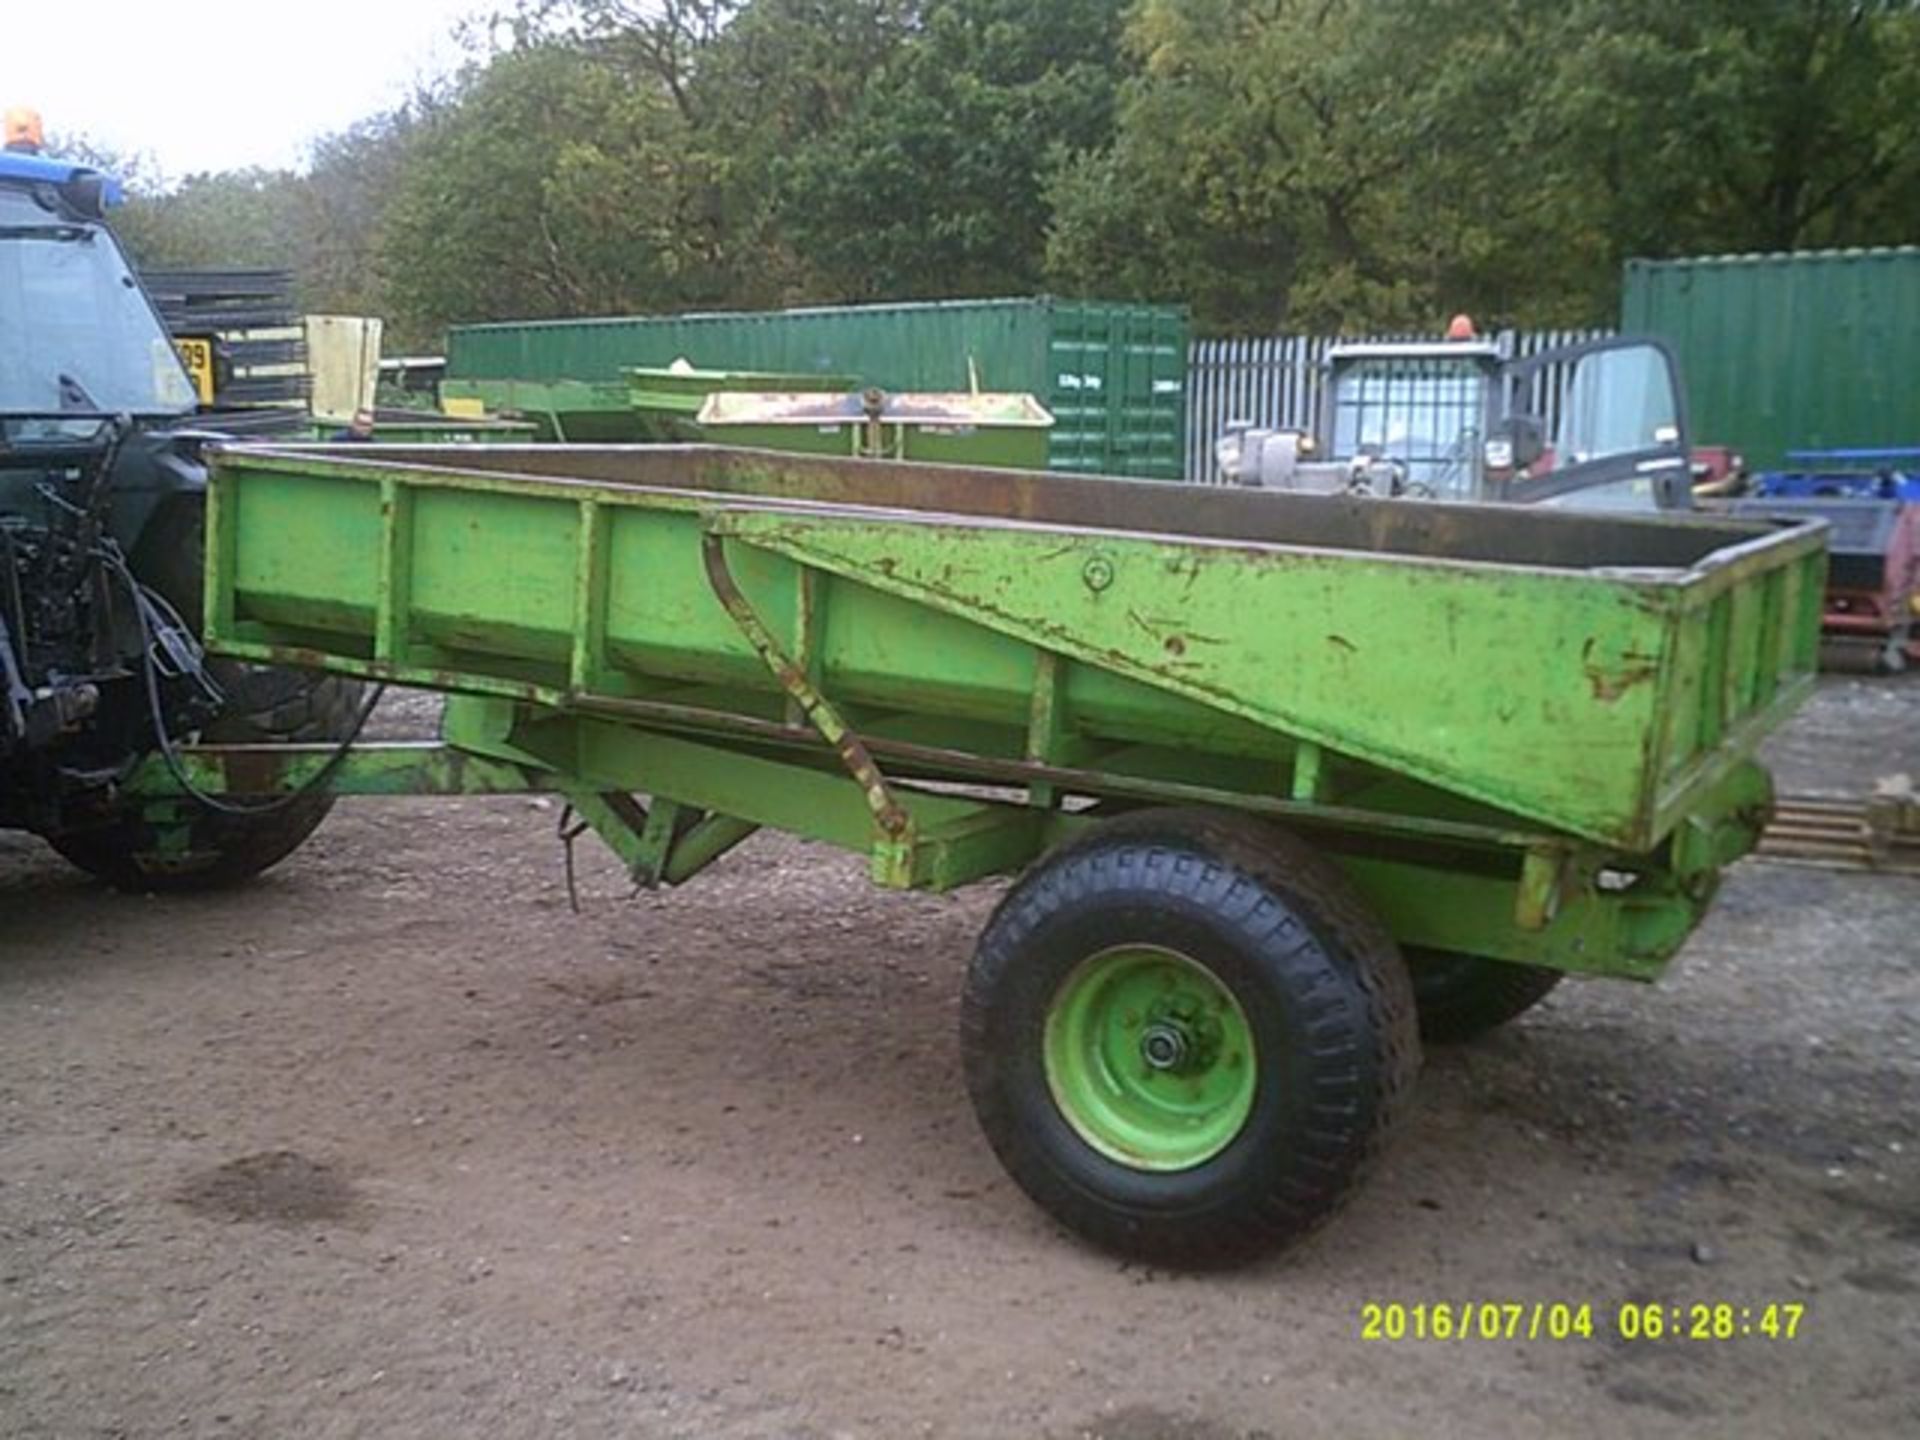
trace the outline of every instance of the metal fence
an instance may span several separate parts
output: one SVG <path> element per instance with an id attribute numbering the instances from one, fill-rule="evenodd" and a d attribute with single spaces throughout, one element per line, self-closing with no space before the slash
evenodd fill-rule
<path id="1" fill-rule="evenodd" d="M 1435 335 L 1396 334 L 1353 337 L 1292 335 L 1197 341 L 1189 348 L 1185 474 L 1189 481 L 1216 481 L 1213 445 L 1230 426 L 1240 424 L 1313 431 L 1318 424 L 1326 354 L 1337 342 L 1437 340 Z M 1595 330 L 1549 331 L 1505 331 L 1492 337 L 1507 356 L 1523 358 L 1566 345 L 1601 337 L 1610 332 Z M 1549 372 L 1543 379 L 1541 412 L 1551 431 L 1564 379 Z"/>

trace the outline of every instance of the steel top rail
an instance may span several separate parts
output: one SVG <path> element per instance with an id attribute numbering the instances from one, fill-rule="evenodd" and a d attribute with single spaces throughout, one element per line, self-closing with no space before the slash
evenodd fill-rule
<path id="1" fill-rule="evenodd" d="M 990 470 L 909 462 L 857 461 L 708 445 L 490 446 L 484 453 L 460 446 L 379 443 L 350 445 L 264 443 L 222 447 L 245 467 L 278 460 L 345 477 L 403 477 L 409 486 L 513 491 L 534 489 L 682 498 L 701 505 L 887 516 L 901 520 L 950 518 L 993 528 L 1010 526 L 1165 539 L 1277 554 L 1305 550 L 1392 560 L 1607 575 L 1671 583 L 1700 578 L 1783 536 L 1781 524 L 1697 514 L 1652 516 L 1437 502 L 1383 502 L 1363 497 L 1175 488 L 1151 481 Z M 1785 528 L 1810 542 L 1823 527 L 1811 520 Z M 736 468 L 743 461 L 761 467 L 743 484 Z"/>

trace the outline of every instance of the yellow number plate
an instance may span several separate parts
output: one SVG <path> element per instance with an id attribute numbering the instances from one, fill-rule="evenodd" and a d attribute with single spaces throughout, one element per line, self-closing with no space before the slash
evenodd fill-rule
<path id="1" fill-rule="evenodd" d="M 214 355 L 213 342 L 209 339 L 175 338 L 174 344 L 193 384 L 202 405 L 212 405 L 215 394 Z"/>

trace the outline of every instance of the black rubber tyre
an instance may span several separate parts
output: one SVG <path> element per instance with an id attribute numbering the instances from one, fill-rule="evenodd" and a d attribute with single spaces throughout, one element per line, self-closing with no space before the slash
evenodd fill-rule
<path id="1" fill-rule="evenodd" d="M 104 818 L 101 823 L 46 837 L 63 858 L 119 889 L 140 892 L 179 892 L 219 888 L 249 880 L 283 859 L 305 841 L 332 807 L 332 796 L 316 794 L 259 814 L 237 815 L 197 807 L 187 854 L 163 861 L 154 854 L 156 830 L 135 811 Z M 200 738 L 213 743 L 315 742 L 344 740 L 357 720 L 362 702 L 362 685 L 348 678 L 212 658 L 207 667 L 229 699 L 229 709 L 202 730 Z M 197 632 L 201 621 L 204 566 L 204 505 L 196 496 L 170 502 L 148 526 L 131 563 L 143 582 L 163 596 Z"/>
<path id="2" fill-rule="evenodd" d="M 1455 1043 L 1471 1040 L 1512 1020 L 1542 1001 L 1564 978 L 1561 971 L 1451 952 L 1411 949 L 1406 952 L 1423 1040 L 1434 1043 Z"/>
<path id="3" fill-rule="evenodd" d="M 1296 1240 L 1332 1214 L 1362 1179 L 1403 1110 L 1421 1058 L 1411 986 L 1395 942 L 1337 869 L 1292 835 L 1244 817 L 1212 811 L 1154 810 L 1119 816 L 1040 862 L 1003 898 L 977 945 L 962 1004 L 961 1043 L 967 1083 L 980 1125 L 1014 1181 L 1063 1225 L 1101 1246 L 1155 1262 L 1192 1266 L 1227 1263 Z M 1048 1011 L 1087 958 L 1136 946 L 1165 947 L 1199 962 L 1239 1006 L 1254 1043 L 1252 1106 L 1222 1150 L 1184 1169 L 1147 1169 L 1116 1160 L 1085 1139 L 1051 1092 L 1046 1055 Z"/>

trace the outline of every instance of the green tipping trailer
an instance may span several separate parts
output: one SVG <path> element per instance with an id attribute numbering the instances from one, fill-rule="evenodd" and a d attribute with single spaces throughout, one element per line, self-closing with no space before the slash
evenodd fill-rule
<path id="1" fill-rule="evenodd" d="M 502 416 L 533 425 L 539 440 L 572 444 L 610 444 L 675 438 L 659 432 L 652 417 L 636 409 L 626 381 L 574 381 L 466 380 L 449 378 L 442 381 L 438 390 L 443 403 L 478 403 L 491 416 Z"/>
<path id="2" fill-rule="evenodd" d="M 845 392 L 856 388 L 854 380 L 845 376 L 662 367 L 623 367 L 620 380 L 447 378 L 439 386 L 443 401 L 476 402 L 493 415 L 521 416 L 541 440 L 568 443 L 618 443 L 687 441 L 701 438 L 693 421 L 709 396 L 720 391 Z"/>
<path id="3" fill-rule="evenodd" d="M 463 444 L 525 444 L 537 439 L 535 425 L 489 417 L 460 417 L 437 412 L 379 407 L 374 413 L 373 441 L 388 444 L 430 444 L 440 446 Z M 343 421 L 314 419 L 309 427 L 312 440 L 327 441 L 344 428 Z"/>
<path id="4" fill-rule="evenodd" d="M 887 393 L 870 389 L 860 394 L 837 395 L 717 392 L 706 398 L 697 415 L 700 438 L 718 445 L 865 458 L 1045 470 L 1053 416 L 1030 395 L 997 393 Z"/>
<path id="5" fill-rule="evenodd" d="M 367 445 L 218 451 L 210 484 L 208 640 L 219 652 L 448 692 L 441 744 L 186 749 L 136 776 L 164 852 L 200 790 L 266 797 L 321 780 L 342 793 L 557 791 L 647 885 L 682 882 L 763 826 L 862 852 L 879 884 L 940 890 L 1018 872 L 981 938 L 965 984 L 961 1029 L 967 1084 L 983 1129 L 1016 1181 L 1068 1226 L 1105 1245 L 1170 1261 L 1212 1261 L 1290 1239 L 1333 1210 L 1366 1168 L 1406 1101 L 1422 1036 L 1457 1036 L 1510 1019 L 1566 972 L 1654 979 L 1704 915 L 1721 869 L 1755 845 L 1771 796 L 1753 748 L 1812 685 L 1825 554 L 1820 528 L 1246 492 L 709 448 L 400 450 Z"/>
<path id="6" fill-rule="evenodd" d="M 714 395 L 724 393 L 818 393 L 847 394 L 861 388 L 852 376 L 799 374 L 777 372 L 703 369 L 682 365 L 655 367 L 637 366 L 623 367 L 633 408 L 649 416 L 658 417 L 661 428 L 675 431 L 671 438 L 695 442 L 705 438 L 695 423 L 702 409 Z"/>

